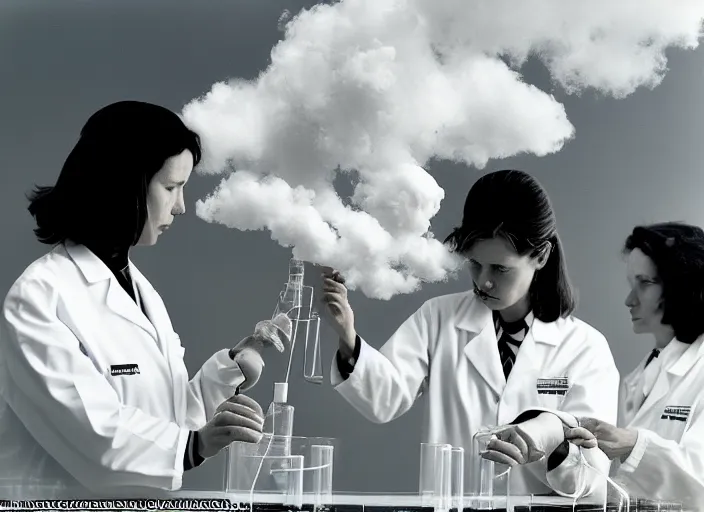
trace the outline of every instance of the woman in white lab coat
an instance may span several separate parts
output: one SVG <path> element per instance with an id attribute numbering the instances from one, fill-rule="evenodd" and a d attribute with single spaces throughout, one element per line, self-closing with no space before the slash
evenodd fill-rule
<path id="1" fill-rule="evenodd" d="M 422 392 L 428 393 L 423 442 L 448 443 L 471 453 L 473 435 L 484 427 L 508 426 L 483 456 L 513 466 L 512 489 L 516 494 L 576 493 L 580 487 L 578 450 L 565 441 L 563 432 L 566 425 L 576 426 L 575 416 L 591 415 L 608 422 L 616 419 L 619 376 L 606 339 L 596 329 L 571 315 L 575 306 L 554 213 L 546 191 L 533 177 L 521 171 L 509 170 L 486 174 L 473 185 L 466 199 L 462 224 L 446 240 L 454 250 L 467 258 L 472 282 L 471 290 L 429 299 L 408 319 L 378 351 L 358 335 L 343 276 L 329 268 L 323 274 L 323 298 L 328 316 L 340 339 L 331 373 L 333 387 L 368 420 L 380 423 L 390 422 L 408 411 Z M 597 450 L 584 450 L 591 464 L 608 473 L 608 460 Z M 588 481 L 587 493 L 594 490 Z"/>
<path id="2" fill-rule="evenodd" d="M 262 434 L 262 410 L 256 402 L 236 392 L 250 387 L 259 378 L 263 340 L 249 336 L 234 348 L 218 351 L 190 380 L 183 360 L 184 350 L 160 296 L 129 259 L 131 246 L 153 246 L 184 209 L 183 189 L 201 155 L 199 139 L 174 112 L 152 104 L 128 101 L 103 107 L 87 121 L 54 186 L 36 188 L 29 209 L 37 224 L 35 232 L 40 241 L 55 247 L 30 265 L 7 292 L 0 321 L 0 498 L 115 495 L 126 493 L 131 496 L 181 488 L 183 472 L 198 465 L 234 440 L 257 442 Z"/>
<path id="3" fill-rule="evenodd" d="M 629 310 L 634 332 L 651 335 L 655 346 L 622 382 L 619 409 L 618 427 L 612 422 L 590 418 L 580 418 L 581 428 L 572 430 L 566 435 L 577 444 L 593 447 L 594 440 L 607 456 L 615 461 L 614 470 L 615 478 L 630 494 L 646 498 L 681 502 L 697 510 L 704 510 L 704 404 L 700 400 L 704 394 L 704 233 L 701 228 L 680 223 L 662 223 L 636 227 L 626 241 L 624 249 L 630 290 L 625 303 Z"/>

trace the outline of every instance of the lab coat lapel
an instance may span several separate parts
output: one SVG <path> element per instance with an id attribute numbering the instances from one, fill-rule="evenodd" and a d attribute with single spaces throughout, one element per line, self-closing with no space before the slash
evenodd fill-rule
<path id="1" fill-rule="evenodd" d="M 174 331 L 170 318 L 161 298 L 158 293 L 151 285 L 144 275 L 135 267 L 134 272 L 135 280 L 138 284 L 149 316 L 158 336 L 158 343 L 162 353 L 166 358 L 173 383 L 174 409 L 175 416 L 180 425 L 185 425 L 187 413 L 187 400 L 188 374 L 183 361 L 183 350 L 180 339 Z"/>
<path id="2" fill-rule="evenodd" d="M 660 400 L 670 392 L 670 391 L 677 383 L 697 362 L 704 354 L 702 346 L 702 336 L 699 339 L 690 345 L 687 349 L 667 371 L 661 371 L 657 378 L 653 388 L 632 421 L 635 422 L 654 408 L 659 405 Z"/>
<path id="3" fill-rule="evenodd" d="M 167 356 L 167 337 L 173 330 L 169 317 L 158 294 L 143 274 L 130 262 L 130 270 L 136 285 L 149 320 L 153 333 L 163 354 Z"/>
<path id="4" fill-rule="evenodd" d="M 496 398 L 500 397 L 506 385 L 506 381 L 501 364 L 495 329 L 493 324 L 491 310 L 484 305 L 473 293 L 469 293 L 465 301 L 460 304 L 456 313 L 456 324 L 458 329 L 465 331 L 471 336 L 464 349 L 464 353 L 474 367 L 495 394 Z"/>
<path id="5" fill-rule="evenodd" d="M 508 379 L 504 393 L 520 396 L 525 393 L 526 386 L 534 387 L 537 378 L 546 377 L 557 377 L 555 376 L 539 376 L 543 361 L 547 360 L 547 352 L 560 342 L 560 333 L 554 323 L 545 323 L 535 318 L 518 350 L 514 365 Z"/>
<path id="6" fill-rule="evenodd" d="M 85 246 L 66 242 L 65 246 L 68 254 L 81 271 L 88 283 L 93 284 L 100 282 L 108 281 L 107 295 L 103 298 L 108 308 L 120 316 L 143 329 L 157 341 L 157 333 L 153 326 L 142 312 L 139 307 L 119 283 L 113 273 L 103 262 L 99 257 L 94 254 Z M 130 263 L 130 272 L 134 271 L 135 267 Z"/>
<path id="7" fill-rule="evenodd" d="M 149 320 L 140 309 L 136 302 L 131 298 L 113 275 L 110 279 L 109 287 L 106 299 L 107 306 L 113 311 L 124 318 L 142 328 L 157 342 L 157 334 L 154 327 Z M 130 271 L 132 272 L 133 268 L 130 264 Z"/>
<path id="8" fill-rule="evenodd" d="M 618 426 L 625 427 L 631 423 L 638 411 L 644 398 L 642 389 L 643 381 L 642 376 L 644 371 L 645 363 L 650 354 L 646 354 L 640 362 L 638 366 L 629 374 L 623 378 L 619 391 L 619 415 Z"/>

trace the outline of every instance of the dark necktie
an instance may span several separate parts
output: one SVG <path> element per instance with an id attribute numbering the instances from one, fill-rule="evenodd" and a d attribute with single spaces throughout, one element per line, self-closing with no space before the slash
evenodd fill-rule
<path id="1" fill-rule="evenodd" d="M 528 331 L 528 326 L 524 319 L 514 322 L 509 323 L 502 320 L 498 312 L 494 312 L 494 322 L 498 339 L 498 348 L 501 362 L 504 374 L 507 380 L 515 362 L 516 356 L 509 343 L 519 348 Z"/>
<path id="2" fill-rule="evenodd" d="M 650 354 L 645 364 L 645 369 L 651 363 L 653 359 L 659 356 L 660 350 L 658 349 L 653 349 Z"/>

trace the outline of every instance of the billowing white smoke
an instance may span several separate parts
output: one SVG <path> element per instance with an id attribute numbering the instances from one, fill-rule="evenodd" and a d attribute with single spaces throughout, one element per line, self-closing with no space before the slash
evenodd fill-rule
<path id="1" fill-rule="evenodd" d="M 285 38 L 272 50 L 270 66 L 253 82 L 237 80 L 215 84 L 210 92 L 184 107 L 183 118 L 203 137 L 204 157 L 199 173 L 229 173 L 213 194 L 196 204 L 201 219 L 241 230 L 269 230 L 278 244 L 293 248 L 294 257 L 341 269 L 350 287 L 376 299 L 416 290 L 421 282 L 442 281 L 456 269 L 458 262 L 429 231 L 430 220 L 437 212 L 445 193 L 423 167 L 431 157 L 461 161 L 482 169 L 489 159 L 529 153 L 541 156 L 558 151 L 575 133 L 562 105 L 552 95 L 524 82 L 518 70 L 527 57 L 537 55 L 564 89 L 574 94 L 589 86 L 616 97 L 625 97 L 641 86 L 656 87 L 666 71 L 666 47 L 697 48 L 704 17 L 704 0 L 345 0 L 303 11 L 286 24 Z M 336 172 L 356 171 L 358 180 L 350 207 L 344 204 L 331 185 Z"/>

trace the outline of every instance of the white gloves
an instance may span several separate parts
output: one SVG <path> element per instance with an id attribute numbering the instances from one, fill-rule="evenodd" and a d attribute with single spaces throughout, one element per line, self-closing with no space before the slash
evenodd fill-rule
<path id="1" fill-rule="evenodd" d="M 290 347 L 292 332 L 292 323 L 286 314 L 281 313 L 272 320 L 265 320 L 257 323 L 253 334 L 242 339 L 229 353 L 230 357 L 237 363 L 246 381 L 238 388 L 242 391 L 247 390 L 256 384 L 260 377 L 265 365 L 261 354 L 268 347 L 273 346 L 279 353 L 283 353 L 285 349 Z"/>

